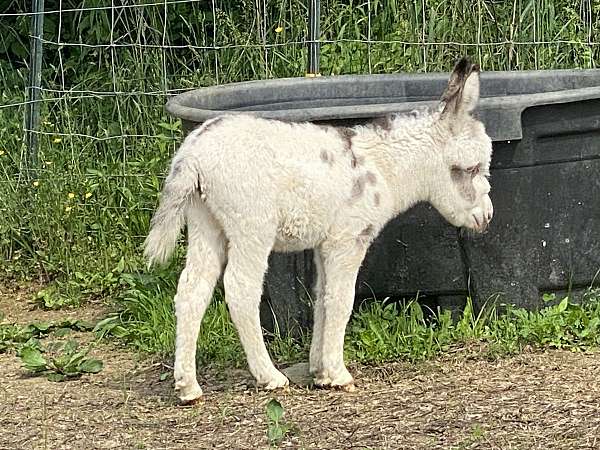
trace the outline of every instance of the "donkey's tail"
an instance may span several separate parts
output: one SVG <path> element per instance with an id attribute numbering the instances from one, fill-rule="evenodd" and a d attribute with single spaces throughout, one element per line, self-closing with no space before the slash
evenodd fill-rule
<path id="1" fill-rule="evenodd" d="M 175 157 L 161 195 L 159 206 L 152 219 L 149 233 L 144 244 L 144 255 L 148 261 L 149 266 L 166 263 L 171 256 L 176 245 L 180 233 L 185 223 L 185 212 L 194 195 L 200 194 L 200 177 L 193 160 L 187 152 L 177 152 L 180 154 Z"/>

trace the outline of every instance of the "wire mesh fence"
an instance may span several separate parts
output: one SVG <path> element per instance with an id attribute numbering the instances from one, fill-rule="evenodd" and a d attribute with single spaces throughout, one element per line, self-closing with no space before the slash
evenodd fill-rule
<path id="1" fill-rule="evenodd" d="M 306 75 L 309 3 L 290 0 L 166 0 L 162 1 L 94 0 L 46 0 L 43 11 L 31 9 L 40 1 L 6 0 L 0 4 L 0 236 L 5 270 L 58 274 L 78 270 L 110 270 L 123 255 L 137 268 L 140 242 L 145 233 L 166 166 L 180 138 L 180 125 L 165 114 L 164 105 L 169 96 L 193 88 L 236 81 Z M 320 70 L 323 75 L 354 73 L 383 73 L 448 70 L 457 56 L 468 53 L 486 70 L 569 68 L 593 68 L 599 59 L 600 3 L 594 0 L 478 0 L 467 2 L 456 0 L 369 0 L 353 1 L 325 0 L 321 2 Z M 37 97 L 26 95 L 31 84 L 31 50 L 37 44 L 43 53 Z M 33 101 L 39 108 L 39 124 L 25 120 L 25 112 Z M 43 33 L 35 35 L 34 18 L 43 16 Z M 24 137 L 29 133 L 35 136 L 38 145 L 31 147 Z"/>

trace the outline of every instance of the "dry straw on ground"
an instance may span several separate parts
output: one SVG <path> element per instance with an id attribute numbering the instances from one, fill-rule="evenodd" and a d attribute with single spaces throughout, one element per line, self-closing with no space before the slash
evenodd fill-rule
<path id="1" fill-rule="evenodd" d="M 0 449 L 93 449 L 97 448 L 198 449 L 246 449 L 269 448 L 265 405 L 272 398 L 278 398 L 285 410 L 284 420 L 293 428 L 280 444 L 281 448 L 310 449 L 600 449 L 600 386 L 597 382 L 600 366 L 600 353 L 576 353 L 561 351 L 522 354 L 516 357 L 491 361 L 481 359 L 475 349 L 464 349 L 447 358 L 417 365 L 389 364 L 378 367 L 351 367 L 359 382 L 357 392 L 347 393 L 292 386 L 287 392 L 267 393 L 254 390 L 250 374 L 242 370 L 206 370 L 201 373 L 201 381 L 206 393 L 205 403 L 191 407 L 179 406 L 173 394 L 171 377 L 160 382 L 161 374 L 171 370 L 161 363 L 142 360 L 136 355 L 110 345 L 100 345 L 92 353 L 105 361 L 105 371 L 66 383 L 52 383 L 42 377 L 32 378 L 26 376 L 17 358 L 11 354 L 0 355 Z M 27 315 L 29 321 L 34 320 L 32 312 Z"/>

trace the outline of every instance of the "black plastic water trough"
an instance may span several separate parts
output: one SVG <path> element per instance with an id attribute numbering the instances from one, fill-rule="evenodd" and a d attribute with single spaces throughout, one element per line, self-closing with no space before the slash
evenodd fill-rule
<path id="1" fill-rule="evenodd" d="M 369 251 L 357 283 L 358 299 L 374 295 L 378 298 L 413 296 L 417 293 L 432 306 L 460 308 L 470 293 L 478 306 L 490 298 L 534 309 L 542 304 L 542 293 L 579 291 L 592 285 L 600 268 L 600 70 L 561 71 L 486 72 L 481 77 L 481 99 L 478 112 L 494 142 L 491 183 L 495 215 L 488 233 L 478 237 L 449 226 L 429 205 L 418 205 L 388 225 Z M 194 90 L 171 98 L 166 108 L 171 114 L 182 119 L 186 132 L 198 124 L 222 114 L 250 113 L 263 117 L 296 121 L 309 121 L 345 125 L 362 123 L 391 112 L 407 112 L 420 107 L 435 106 L 447 82 L 448 74 L 401 74 L 281 79 L 240 83 Z M 307 300 L 313 282 L 312 255 L 309 251 L 295 254 L 272 254 L 266 282 L 265 325 L 272 326 L 270 309 L 283 329 L 296 322 L 305 327 L 310 323 L 310 308 Z"/>

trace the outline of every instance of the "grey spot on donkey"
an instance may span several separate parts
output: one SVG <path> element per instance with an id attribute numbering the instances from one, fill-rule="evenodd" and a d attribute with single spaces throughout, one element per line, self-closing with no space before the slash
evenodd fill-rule
<path id="1" fill-rule="evenodd" d="M 359 243 L 366 244 L 370 243 L 374 238 L 374 228 L 372 224 L 370 224 L 364 229 L 363 229 L 357 238 L 357 242 Z"/>
<path id="2" fill-rule="evenodd" d="M 364 192 L 365 184 L 365 180 L 363 177 L 359 177 L 354 180 L 352 187 L 351 194 L 351 200 L 356 200 L 360 198 Z"/>
<path id="3" fill-rule="evenodd" d="M 376 206 L 380 206 L 380 204 L 381 198 L 380 193 L 376 192 L 374 195 L 374 205 Z"/>
<path id="4" fill-rule="evenodd" d="M 392 128 L 392 117 L 388 116 L 377 117 L 370 122 L 372 126 L 381 130 L 385 132 L 389 132 Z"/>
<path id="5" fill-rule="evenodd" d="M 330 165 L 331 165 L 334 163 L 334 159 L 333 155 L 325 150 L 322 150 L 320 154 L 320 157 L 322 161 Z"/>
<path id="6" fill-rule="evenodd" d="M 356 168 L 364 163 L 364 157 L 356 155 L 352 148 L 352 138 L 356 135 L 356 131 L 350 128 L 344 127 L 338 127 L 337 130 L 344 145 L 344 150 L 350 153 L 351 163 L 351 168 Z"/>

